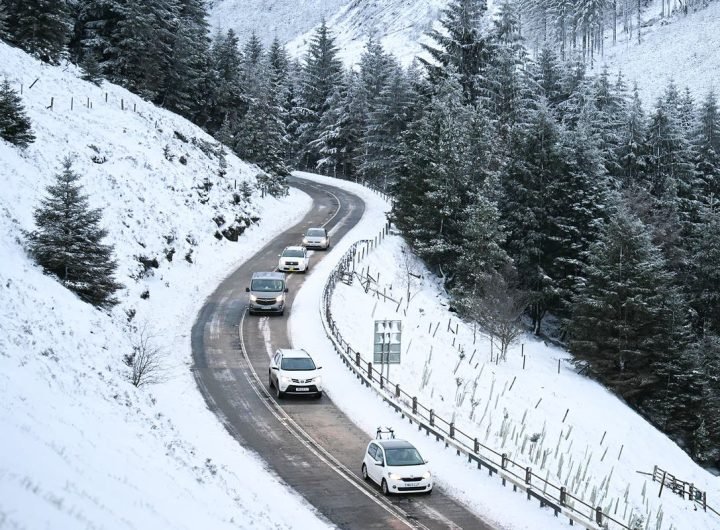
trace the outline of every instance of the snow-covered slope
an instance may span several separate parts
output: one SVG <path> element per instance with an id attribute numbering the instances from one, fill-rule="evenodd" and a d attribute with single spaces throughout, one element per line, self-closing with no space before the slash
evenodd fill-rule
<path id="1" fill-rule="evenodd" d="M 625 37 L 613 46 L 606 44 L 605 55 L 596 65 L 595 72 L 599 72 L 606 64 L 611 72 L 621 71 L 631 86 L 636 81 L 647 110 L 662 94 L 671 79 L 680 89 L 689 88 L 697 101 L 702 100 L 710 89 L 720 90 L 720 2 L 712 2 L 705 9 L 686 15 L 677 15 L 665 20 L 656 19 L 655 23 L 642 29 L 641 44 L 637 43 L 636 36 L 628 41 Z"/>
<path id="2" fill-rule="evenodd" d="M 207 408 L 195 385 L 191 371 L 189 330 L 203 299 L 233 266 L 304 214 L 310 204 L 308 196 L 296 192 L 284 200 L 260 199 L 254 190 L 249 204 L 234 195 L 246 181 L 252 187 L 257 169 L 228 154 L 222 164 L 216 143 L 189 122 L 152 106 L 120 88 L 109 85 L 99 88 L 79 80 L 73 66 L 50 67 L 0 42 L 0 75 L 19 91 L 36 134 L 36 142 L 23 151 L 0 139 L 0 434 L 0 528 L 322 528 L 326 526 L 305 503 L 271 476 L 257 457 L 241 449 Z M 22 248 L 23 230 L 33 229 L 32 213 L 64 157 L 70 155 L 92 206 L 103 208 L 103 222 L 119 262 L 118 280 L 128 287 L 120 293 L 121 304 L 108 315 L 86 305 L 31 263 Z M 138 390 L 127 382 L 123 356 L 131 351 L 132 333 L 126 325 L 133 314 L 132 324 L 148 327 L 154 345 L 164 352 L 164 383 Z M 218 230 L 241 226 L 259 217 L 235 243 L 214 237 Z M 136 256 L 158 261 L 147 271 Z M 280 502 L 282 511 L 271 508 Z"/>
<path id="3" fill-rule="evenodd" d="M 336 38 L 336 43 L 345 62 L 350 64 L 358 61 L 368 38 L 372 36 L 406 65 L 422 52 L 421 42 L 429 42 L 425 34 L 437 21 L 448 0 L 334 0 L 330 1 L 310 0 L 299 2 L 284 0 L 215 0 L 211 7 L 211 22 L 215 28 L 235 28 L 243 42 L 254 31 L 268 43 L 276 34 L 294 56 L 301 56 L 315 28 L 324 17 Z M 604 54 L 592 65 L 597 73 L 606 63 L 612 73 L 621 70 L 631 85 L 636 80 L 647 108 L 660 95 L 671 77 L 681 89 L 688 85 L 697 98 L 704 96 L 708 89 L 720 87 L 720 2 L 710 2 L 708 7 L 687 15 L 674 15 L 668 18 L 660 18 L 662 0 L 651 0 L 643 12 L 642 42 L 637 44 L 637 31 L 626 35 L 619 26 L 618 42 L 613 44 L 609 24 L 606 31 Z M 488 4 L 491 14 L 498 2 L 490 0 Z"/>

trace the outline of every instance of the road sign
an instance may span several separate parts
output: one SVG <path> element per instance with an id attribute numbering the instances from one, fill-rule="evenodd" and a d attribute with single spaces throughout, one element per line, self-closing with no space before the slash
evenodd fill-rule
<path id="1" fill-rule="evenodd" d="M 401 360 L 401 336 L 402 322 L 399 320 L 376 320 L 374 324 L 374 364 L 400 364 Z"/>

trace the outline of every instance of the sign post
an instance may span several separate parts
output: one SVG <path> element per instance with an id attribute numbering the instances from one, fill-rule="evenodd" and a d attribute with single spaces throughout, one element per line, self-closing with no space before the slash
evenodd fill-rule
<path id="1" fill-rule="evenodd" d="M 387 378 L 389 381 L 390 373 L 390 364 L 400 364 L 401 360 L 401 338 L 402 322 L 399 320 L 376 320 L 374 324 L 374 342 L 373 359 L 375 364 L 387 365 Z"/>

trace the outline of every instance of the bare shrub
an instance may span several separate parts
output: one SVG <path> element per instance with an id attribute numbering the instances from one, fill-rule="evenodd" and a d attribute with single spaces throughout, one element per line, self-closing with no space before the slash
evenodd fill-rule
<path id="1" fill-rule="evenodd" d="M 135 328 L 134 334 L 131 340 L 132 351 L 124 356 L 123 361 L 130 369 L 128 376 L 128 380 L 136 387 L 161 383 L 167 380 L 167 368 L 164 362 L 166 355 L 162 348 L 157 345 L 155 335 L 148 330 L 147 324 L 144 324 L 138 328 Z"/>
<path id="2" fill-rule="evenodd" d="M 528 294 L 512 286 L 511 281 L 507 279 L 505 275 L 495 273 L 484 281 L 480 294 L 464 297 L 461 302 L 463 309 L 467 316 L 476 321 L 489 335 L 497 340 L 500 345 L 500 358 L 505 361 L 508 348 L 523 332 L 520 318 L 527 307 L 529 299 Z"/>

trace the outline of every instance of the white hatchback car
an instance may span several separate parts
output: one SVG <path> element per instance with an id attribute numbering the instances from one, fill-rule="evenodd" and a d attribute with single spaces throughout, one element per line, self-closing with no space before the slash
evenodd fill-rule
<path id="1" fill-rule="evenodd" d="M 278 349 L 271 360 L 268 375 L 270 388 L 274 388 L 276 396 L 279 400 L 288 394 L 303 395 L 313 395 L 318 398 L 322 397 L 323 392 L 321 371 L 322 367 L 316 365 L 309 353 L 303 349 Z"/>
<path id="2" fill-rule="evenodd" d="M 427 464 L 415 447 L 407 441 L 396 439 L 376 439 L 369 442 L 362 464 L 362 475 L 365 480 L 371 480 L 380 486 L 383 494 L 419 492 L 431 493 L 433 486 L 432 476 Z"/>
<path id="3" fill-rule="evenodd" d="M 288 272 L 306 272 L 309 267 L 309 257 L 306 248 L 301 246 L 287 246 L 279 256 L 278 269 L 279 271 Z"/>

